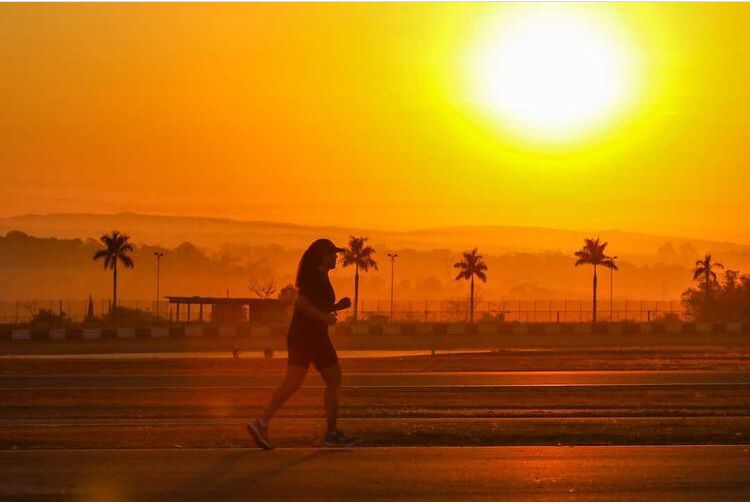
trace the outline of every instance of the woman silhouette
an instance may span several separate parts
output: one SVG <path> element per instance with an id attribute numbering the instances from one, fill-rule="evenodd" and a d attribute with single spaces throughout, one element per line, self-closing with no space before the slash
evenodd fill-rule
<path id="1" fill-rule="evenodd" d="M 275 412 L 301 387 L 311 362 L 316 367 L 326 385 L 324 402 L 327 420 L 327 428 L 323 441 L 325 445 L 340 446 L 353 445 L 357 440 L 342 433 L 337 427 L 338 397 L 341 384 L 341 370 L 336 351 L 328 335 L 328 327 L 337 321 L 336 311 L 349 308 L 352 301 L 346 296 L 335 303 L 335 294 L 327 273 L 336 266 L 337 253 L 344 251 L 328 239 L 318 239 L 312 243 L 304 253 L 299 263 L 296 280 L 298 294 L 287 336 L 288 362 L 285 379 L 275 391 L 260 417 L 249 422 L 246 428 L 259 447 L 266 449 L 274 449 L 267 435 L 268 425 Z"/>

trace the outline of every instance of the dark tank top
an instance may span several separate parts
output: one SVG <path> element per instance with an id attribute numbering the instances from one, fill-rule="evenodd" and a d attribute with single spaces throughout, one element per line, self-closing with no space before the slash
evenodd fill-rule
<path id="1" fill-rule="evenodd" d="M 334 312 L 335 294 L 327 273 L 316 269 L 307 273 L 302 275 L 299 279 L 298 290 L 298 294 L 305 297 L 309 301 L 312 306 L 321 311 L 327 313 Z M 289 329 L 289 337 L 305 337 L 309 335 L 327 335 L 327 324 L 314 318 L 309 317 L 295 307 Z"/>

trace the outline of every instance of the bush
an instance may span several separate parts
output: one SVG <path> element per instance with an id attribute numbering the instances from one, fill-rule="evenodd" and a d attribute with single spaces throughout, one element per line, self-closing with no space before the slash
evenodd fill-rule
<path id="1" fill-rule="evenodd" d="M 50 309 L 41 308 L 37 313 L 32 316 L 31 325 L 35 327 L 55 327 L 67 325 L 72 321 L 70 319 L 64 312 L 56 313 Z"/>
<path id="2" fill-rule="evenodd" d="M 704 285 L 687 289 L 682 295 L 682 303 L 689 318 L 695 321 L 750 322 L 750 277 L 743 275 L 738 281 L 726 282 L 722 284 L 714 284 L 707 290 Z"/>

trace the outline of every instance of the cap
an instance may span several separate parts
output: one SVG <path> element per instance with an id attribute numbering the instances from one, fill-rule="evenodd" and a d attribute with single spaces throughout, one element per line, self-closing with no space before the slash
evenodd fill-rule
<path id="1" fill-rule="evenodd" d="M 327 251 L 338 253 L 345 251 L 345 249 L 338 247 L 329 239 L 322 238 L 315 241 L 311 246 L 317 248 L 324 249 Z"/>

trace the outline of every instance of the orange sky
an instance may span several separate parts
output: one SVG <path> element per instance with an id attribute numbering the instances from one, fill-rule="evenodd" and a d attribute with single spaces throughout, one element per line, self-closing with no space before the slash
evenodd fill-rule
<path id="1" fill-rule="evenodd" d="M 544 144 L 489 118 L 469 86 L 478 42 L 502 33 L 512 16 L 561 6 L 498 4 L 421 4 L 136 4 L 0 5 L 0 135 L 0 217 L 23 213 L 132 211 L 384 228 L 474 224 L 506 224 L 585 229 L 615 228 L 750 242 L 743 215 L 749 210 L 750 172 L 746 168 L 750 128 L 750 4 L 581 4 L 562 7 L 610 27 L 617 44 L 633 56 L 632 100 L 622 113 L 575 141 Z"/>

